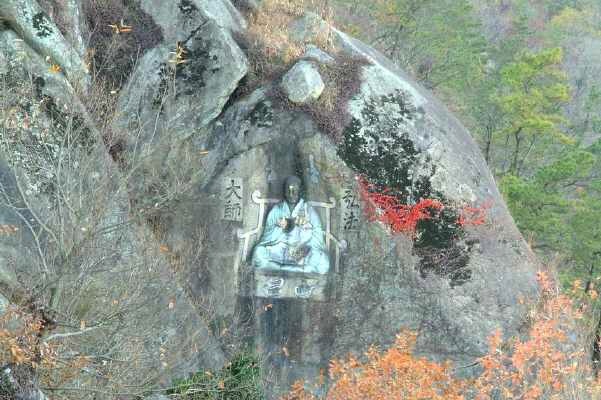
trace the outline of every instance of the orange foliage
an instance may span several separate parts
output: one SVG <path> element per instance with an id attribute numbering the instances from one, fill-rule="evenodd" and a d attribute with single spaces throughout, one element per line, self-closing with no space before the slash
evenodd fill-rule
<path id="1" fill-rule="evenodd" d="M 11 235 L 17 233 L 19 229 L 18 228 L 17 226 L 8 224 L 0 224 L 0 235 Z"/>
<path id="2" fill-rule="evenodd" d="M 439 363 L 412 356 L 412 352 L 416 339 L 415 333 L 405 331 L 398 335 L 393 346 L 383 353 L 372 347 L 366 354 L 365 362 L 350 356 L 344 360 L 335 360 L 330 363 L 330 384 L 325 396 L 317 397 L 308 390 L 302 382 L 294 383 L 291 392 L 281 400 L 333 400 L 456 399 L 473 398 L 478 400 L 499 399 L 516 399 L 529 400 L 566 398 L 568 391 L 573 398 L 575 387 L 585 388 L 587 397 L 601 394 L 601 380 L 594 378 L 592 372 L 583 362 L 583 351 L 572 351 L 576 343 L 570 343 L 569 332 L 573 332 L 575 319 L 579 319 L 581 315 L 570 298 L 559 293 L 556 285 L 545 272 L 538 272 L 537 277 L 541 291 L 541 300 L 537 307 L 537 311 L 531 318 L 528 338 L 522 341 L 518 337 L 504 342 L 500 329 L 489 336 L 489 352 L 478 361 L 482 369 L 481 375 L 472 380 L 453 378 L 450 363 Z M 316 387 L 324 387 L 322 382 Z"/>
<path id="3" fill-rule="evenodd" d="M 362 400 L 369 399 L 380 400 L 407 399 L 456 400 L 463 399 L 463 394 L 465 382 L 455 379 L 451 375 L 451 366 L 449 362 L 441 364 L 422 358 L 416 358 L 411 354 L 416 340 L 416 334 L 409 332 L 402 332 L 396 339 L 395 344 L 387 351 L 381 354 L 376 348 L 371 348 L 366 354 L 367 359 L 364 363 L 351 356 L 344 360 L 335 360 L 330 363 L 329 376 L 333 383 L 324 399 L 331 400 Z M 304 390 L 302 382 L 297 382 L 284 400 L 313 400 L 317 397 Z"/>
<path id="4" fill-rule="evenodd" d="M 79 377 L 83 368 L 90 364 L 90 359 L 83 355 L 70 356 L 65 359 L 59 357 L 59 345 L 44 341 L 44 321 L 39 317 L 21 308 L 11 304 L 0 315 L 0 365 L 20 365 L 34 369 L 42 384 L 48 387 L 58 388 L 63 384 Z"/>
<path id="5" fill-rule="evenodd" d="M 421 199 L 414 205 L 403 204 L 400 200 L 398 196 L 389 193 L 387 189 L 381 190 L 375 185 L 369 183 L 365 177 L 359 175 L 358 179 L 359 185 L 359 192 L 364 204 L 364 211 L 369 221 L 379 221 L 390 227 L 393 233 L 406 233 L 414 235 L 419 221 L 433 218 L 446 206 L 438 200 L 434 199 Z M 458 211 L 457 224 L 463 227 L 481 225 L 486 222 L 487 212 L 491 205 L 489 202 L 479 207 L 463 206 Z"/>
<path id="6" fill-rule="evenodd" d="M 489 353 L 479 360 L 484 370 L 474 385 L 478 393 L 477 399 L 489 399 L 494 393 L 501 394 L 506 398 L 526 399 L 533 400 L 560 394 L 567 383 L 574 379 L 582 353 L 569 351 L 567 332 L 573 329 L 568 325 L 580 316 L 569 297 L 557 293 L 556 286 L 545 272 L 538 272 L 537 277 L 541 291 L 542 300 L 538 311 L 533 318 L 528 339 L 524 341 L 516 338 L 510 348 L 502 343 L 500 330 L 489 338 Z"/>
<path id="7" fill-rule="evenodd" d="M 38 318 L 14 306 L 8 306 L 6 310 L 0 315 L 0 364 L 8 363 L 17 365 L 24 364 L 28 364 L 35 368 L 39 366 L 52 367 L 55 361 L 55 350 L 46 344 L 39 344 L 39 335 L 43 327 L 43 322 Z"/>

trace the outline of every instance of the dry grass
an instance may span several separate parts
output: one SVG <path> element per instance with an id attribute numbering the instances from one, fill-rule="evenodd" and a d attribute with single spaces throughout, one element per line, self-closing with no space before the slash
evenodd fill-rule
<path id="1" fill-rule="evenodd" d="M 292 22 L 302 14 L 302 10 L 282 0 L 266 0 L 257 11 L 248 15 L 249 25 L 247 35 L 247 44 L 246 48 L 251 66 L 251 79 L 263 80 L 271 78 L 275 72 L 279 72 L 297 58 L 301 56 L 304 51 L 303 46 L 293 42 L 290 36 L 289 27 Z"/>
<path id="2" fill-rule="evenodd" d="M 331 15 L 330 8 L 321 1 L 313 0 L 264 0 L 258 10 L 245 12 L 249 24 L 248 31 L 243 35 L 235 35 L 235 39 L 248 57 L 250 68 L 248 75 L 238 94 L 243 95 L 248 93 L 258 86 L 278 78 L 305 52 L 305 44 L 296 41 L 292 38 L 290 27 L 293 22 L 304 15 L 308 11 L 314 12 L 327 22 L 330 27 Z M 326 30 L 317 34 L 311 42 L 326 51 L 334 52 L 330 32 Z"/>
<path id="3" fill-rule="evenodd" d="M 290 31 L 291 25 L 309 11 L 315 13 L 326 22 L 327 29 L 319 29 L 311 39 L 311 43 L 332 55 L 336 61 L 330 64 L 321 64 L 319 68 L 326 87 L 319 99 L 309 104 L 297 105 L 290 102 L 278 88 L 274 88 L 271 92 L 272 97 L 286 108 L 304 111 L 310 114 L 321 130 L 337 141 L 341 138 L 344 127 L 348 124 L 350 117 L 346 109 L 348 100 L 359 91 L 361 69 L 368 61 L 339 53 L 333 44 L 331 28 L 333 17 L 332 10 L 327 1 L 317 0 L 264 0 L 258 10 L 247 13 L 249 27 L 246 35 L 236 37 L 238 43 L 245 52 L 249 60 L 250 68 L 248 75 L 236 94 L 238 96 L 247 94 L 260 85 L 278 80 L 305 51 L 305 44 L 294 40 Z"/>

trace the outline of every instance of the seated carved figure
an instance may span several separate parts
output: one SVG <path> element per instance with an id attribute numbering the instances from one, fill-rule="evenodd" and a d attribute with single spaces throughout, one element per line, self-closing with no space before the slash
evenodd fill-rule
<path id="1" fill-rule="evenodd" d="M 329 266 L 329 261 L 325 246 L 325 235 L 317 212 L 306 202 L 300 197 L 301 187 L 301 179 L 292 175 L 285 180 L 284 189 L 285 200 L 276 204 L 268 214 L 263 233 L 253 252 L 252 263 L 258 269 L 291 271 L 324 274 L 328 272 Z"/>

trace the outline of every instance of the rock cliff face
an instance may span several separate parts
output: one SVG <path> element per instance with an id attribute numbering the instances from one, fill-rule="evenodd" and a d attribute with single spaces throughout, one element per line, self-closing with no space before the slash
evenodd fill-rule
<path id="1" fill-rule="evenodd" d="M 140 360 L 128 369 L 128 382 L 141 382 L 149 377 L 165 388 L 174 379 L 204 367 L 218 368 L 237 351 L 249 345 L 264 361 L 266 388 L 274 398 L 298 379 L 313 380 L 332 358 L 365 351 L 370 344 L 387 345 L 402 327 L 419 332 L 417 351 L 434 359 L 450 359 L 467 366 L 486 351 L 486 337 L 499 327 L 508 335 L 518 334 L 524 318 L 519 299 L 536 296 L 534 259 L 510 217 L 482 157 L 469 134 L 445 107 L 377 52 L 310 15 L 294 20 L 290 27 L 294 45 L 307 51 L 289 62 L 281 74 L 262 79 L 249 88 L 247 75 L 252 65 L 243 45 L 248 22 L 228 0 L 140 1 L 137 11 L 150 17 L 161 32 L 159 43 L 140 55 L 126 83 L 112 93 L 116 117 L 104 122 L 89 105 L 93 90 L 84 52 L 88 39 L 85 19 L 62 21 L 64 35 L 46 9 L 34 1 L 7 0 L 0 7 L 4 26 L 0 33 L 0 74 L 15 92 L 25 89 L 33 100 L 4 99 L 3 151 L 11 166 L 1 167 L 6 182 L 21 181 L 24 186 L 5 193 L 5 203 L 22 202 L 19 214 L 6 207 L 0 214 L 0 224 L 19 226 L 20 240 L 1 238 L 0 289 L 21 284 L 29 291 L 27 276 L 46 279 L 54 273 L 94 299 L 85 311 L 68 308 L 69 292 L 64 290 L 62 302 L 48 304 L 71 318 L 102 318 L 103 303 L 126 297 L 130 303 L 119 309 L 121 324 L 108 330 L 101 326 L 85 335 L 88 348 L 101 345 L 110 330 L 115 343 L 125 343 L 118 353 L 140 352 Z M 268 210 L 283 197 L 284 178 L 299 175 L 304 185 L 303 198 L 314 206 L 324 228 L 330 267 L 328 274 L 256 270 L 252 264 L 253 249 L 262 235 Z M 53 237 L 57 203 L 75 198 L 86 199 L 68 221 L 70 237 Z M 394 225 L 379 200 L 388 195 L 393 197 L 398 210 L 416 213 L 421 204 L 429 217 Z M 68 12 L 78 1 L 52 2 L 54 15 L 81 15 Z M 26 158 L 37 150 L 45 164 L 32 169 Z M 95 228 L 107 227 L 109 234 L 87 238 L 85 230 Z M 39 260 L 13 264 L 15 251 Z M 97 270 L 87 258 L 113 260 Z M 127 35 L 127 21 L 115 21 L 118 34 Z M 62 135 L 77 122 L 76 141 Z M 53 264 L 33 269 L 51 252 Z M 92 252 L 88 242 L 104 246 L 105 252 Z M 55 171 L 62 168 L 55 176 L 40 176 L 40 170 Z M 40 301 L 55 301 L 40 288 Z M 327 47 L 319 43 L 324 30 L 329 38 Z M 13 140 L 17 130 L 29 140 Z M 22 124 L 36 114 L 39 122 Z M 56 126 L 59 114 L 68 124 Z"/>

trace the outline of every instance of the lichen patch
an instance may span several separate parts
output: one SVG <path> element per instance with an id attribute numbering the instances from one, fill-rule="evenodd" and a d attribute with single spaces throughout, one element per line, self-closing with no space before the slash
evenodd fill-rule
<path id="1" fill-rule="evenodd" d="M 53 33 L 48 16 L 44 12 L 40 12 L 33 15 L 32 20 L 32 24 L 37 36 L 41 38 L 45 38 L 49 36 Z"/>

